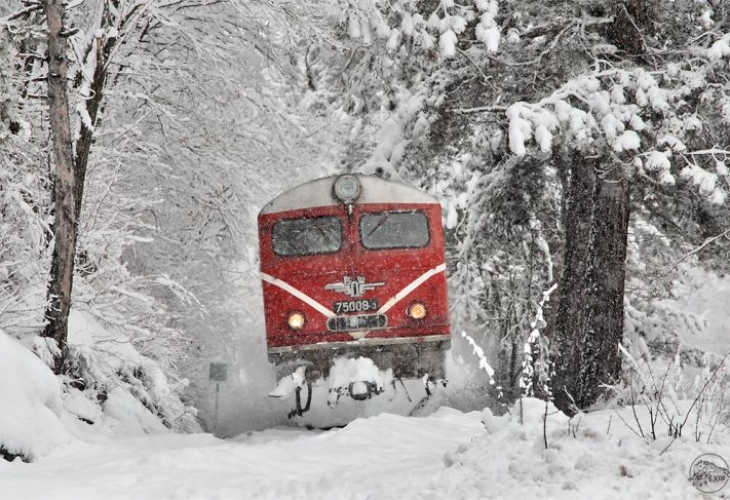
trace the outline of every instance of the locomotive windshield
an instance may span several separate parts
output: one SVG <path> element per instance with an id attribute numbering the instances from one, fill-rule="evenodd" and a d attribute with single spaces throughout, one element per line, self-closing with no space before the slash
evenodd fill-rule
<path id="1" fill-rule="evenodd" d="M 390 211 L 384 212 L 364 214 L 361 219 L 360 226 L 360 234 L 362 243 L 365 248 L 370 249 L 416 248 L 428 246 L 429 241 L 429 229 L 426 215 L 420 211 Z"/>
<path id="2" fill-rule="evenodd" d="M 336 252 L 341 248 L 342 240 L 341 222 L 335 217 L 318 217 L 314 218 L 284 219 L 277 222 L 273 225 L 272 236 L 273 249 L 276 254 L 283 256 L 299 256 L 332 253 Z"/>

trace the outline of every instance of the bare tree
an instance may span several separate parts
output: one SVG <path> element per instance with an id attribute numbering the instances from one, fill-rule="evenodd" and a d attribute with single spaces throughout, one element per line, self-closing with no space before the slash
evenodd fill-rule
<path id="1" fill-rule="evenodd" d="M 53 177 L 54 186 L 53 190 L 55 210 L 54 233 L 54 247 L 48 291 L 48 304 L 45 315 L 48 322 L 42 335 L 54 339 L 60 350 L 55 356 L 54 369 L 59 374 L 62 370 L 68 332 L 68 319 L 71 303 L 76 245 L 77 198 L 73 151 L 73 141 L 71 132 L 67 84 L 68 70 L 66 58 L 67 50 L 67 39 L 64 35 L 64 8 L 62 0 L 44 0 L 43 6 L 48 26 L 48 100 L 54 164 Z"/>

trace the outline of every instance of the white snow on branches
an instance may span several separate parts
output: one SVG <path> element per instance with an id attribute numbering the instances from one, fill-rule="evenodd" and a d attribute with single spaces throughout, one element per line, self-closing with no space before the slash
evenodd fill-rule
<path id="1" fill-rule="evenodd" d="M 668 146 L 675 152 L 681 152 L 686 150 L 686 146 L 676 137 L 672 135 L 667 135 L 659 139 L 658 143 L 660 146 L 664 145 Z"/>
<path id="2" fill-rule="evenodd" d="M 400 31 L 397 29 L 392 29 L 389 36 L 388 40 L 386 44 L 386 48 L 391 51 L 397 49 L 401 39 L 400 35 Z"/>
<path id="3" fill-rule="evenodd" d="M 727 177 L 730 175 L 728 169 L 728 168 L 724 161 L 718 161 L 720 160 L 716 161 L 716 167 L 717 175 L 721 177 Z"/>
<path id="4" fill-rule="evenodd" d="M 635 69 L 630 71 L 613 69 L 582 76 L 570 81 L 552 94 L 535 103 L 517 102 L 508 107 L 506 114 L 509 121 L 509 148 L 517 156 L 525 156 L 531 143 L 542 152 L 549 152 L 555 136 L 560 136 L 563 143 L 580 149 L 592 145 L 596 140 L 603 139 L 612 151 L 624 155 L 636 154 L 633 164 L 639 173 L 649 174 L 661 183 L 671 185 L 677 182 L 671 171 L 673 154 L 683 156 L 689 165 L 681 172 L 681 178 L 690 182 L 713 203 L 723 203 L 727 195 L 718 181 L 724 171 L 721 166 L 716 174 L 706 170 L 693 158 L 700 154 L 710 155 L 712 151 L 689 153 L 684 142 L 703 129 L 703 123 L 696 114 L 682 114 L 683 98 L 690 90 L 705 86 L 706 82 L 695 73 L 676 67 L 664 73 Z M 730 36 L 712 46 L 723 55 L 730 54 Z M 730 103 L 720 100 L 723 117 L 730 124 Z"/>
<path id="5" fill-rule="evenodd" d="M 631 130 L 626 131 L 614 141 L 613 145 L 613 149 L 618 152 L 634 150 L 639 150 L 641 143 L 639 135 L 635 132 Z"/>
<path id="6" fill-rule="evenodd" d="M 700 194 L 707 197 L 712 203 L 719 204 L 723 204 L 726 198 L 726 193 L 719 189 L 717 185 L 718 175 L 707 171 L 696 164 L 692 163 L 688 163 L 688 165 L 681 171 L 680 176 L 684 179 L 689 181 L 699 188 Z"/>
<path id="7" fill-rule="evenodd" d="M 673 185 L 676 183 L 676 178 L 670 173 L 671 163 L 669 159 L 671 156 L 671 151 L 664 152 L 658 151 L 650 151 L 647 156 L 646 161 L 642 164 L 641 160 L 637 157 L 638 161 L 636 165 L 641 168 L 642 166 L 645 171 L 655 173 L 658 179 L 662 184 Z"/>
<path id="8" fill-rule="evenodd" d="M 668 157 L 665 153 L 657 151 L 650 152 L 646 161 L 644 164 L 646 170 L 650 171 L 654 171 L 669 170 L 671 165 Z"/>
<path id="9" fill-rule="evenodd" d="M 614 70 L 580 77 L 567 83 L 564 87 L 537 103 L 516 103 L 507 110 L 507 115 L 510 120 L 510 149 L 517 155 L 526 154 L 525 143 L 533 138 L 542 151 L 548 151 L 554 133 L 558 128 L 562 129 L 567 141 L 577 146 L 590 144 L 595 138 L 603 136 L 616 152 L 639 150 L 641 146 L 641 137 L 638 133 L 647 129 L 648 125 L 640 115 L 644 107 L 656 113 L 668 110 L 672 97 L 666 89 L 660 88 L 654 76 L 644 70 L 624 71 Z M 626 91 L 633 92 L 634 102 L 629 102 Z M 538 134 L 536 128 L 542 124 L 550 135 L 543 130 Z M 684 129 L 697 128 L 698 124 L 690 123 Z M 542 116 L 538 121 L 532 118 L 537 112 Z M 604 88 L 604 80 L 610 81 L 610 85 Z M 553 117 L 545 124 L 545 115 Z M 512 127 L 512 121 L 518 122 Z"/>
<path id="10" fill-rule="evenodd" d="M 500 393 L 501 398 L 501 387 L 499 386 L 494 378 L 495 372 L 494 368 L 490 365 L 483 349 L 475 342 L 473 338 L 464 331 L 462 331 L 461 335 L 469 344 L 472 347 L 473 353 L 479 360 L 479 368 L 486 372 L 489 378 L 490 385 L 495 386 Z"/>
<path id="11" fill-rule="evenodd" d="M 455 33 L 451 29 L 447 29 L 439 38 L 439 44 L 441 56 L 445 58 L 450 58 L 455 56 L 456 52 L 456 48 L 457 38 Z"/>
<path id="12" fill-rule="evenodd" d="M 476 28 L 476 38 L 486 45 L 487 52 L 494 53 L 498 51 L 500 39 L 500 31 L 495 18 L 498 12 L 498 3 L 494 0 L 484 1 L 477 0 L 476 4 L 479 10 L 484 11 Z"/>
<path id="13" fill-rule="evenodd" d="M 497 52 L 501 37 L 500 28 L 496 18 L 499 11 L 498 0 L 475 0 L 473 4 L 463 4 L 450 0 L 441 0 L 438 7 L 431 12 L 425 20 L 421 13 L 416 12 L 414 6 L 408 3 L 399 3 L 393 6 L 393 10 L 399 14 L 395 25 L 387 26 L 378 8 L 373 1 L 351 3 L 350 11 L 342 21 L 347 24 L 349 38 L 362 39 L 366 44 L 370 44 L 369 26 L 373 26 L 378 38 L 387 38 L 386 48 L 391 51 L 398 49 L 402 43 L 410 42 L 424 51 L 436 50 L 436 42 L 438 38 L 438 50 L 442 59 L 450 59 L 456 55 L 459 36 L 466 36 L 467 27 L 477 21 L 475 29 L 476 38 L 484 44 L 487 52 L 492 53 Z"/>
<path id="14" fill-rule="evenodd" d="M 730 56 L 730 34 L 727 34 L 721 38 L 714 43 L 707 51 L 707 55 L 710 59 L 717 60 Z"/>
<path id="15" fill-rule="evenodd" d="M 412 36 L 414 32 L 414 24 L 413 17 L 408 13 L 404 13 L 401 23 L 401 30 L 405 36 Z"/>

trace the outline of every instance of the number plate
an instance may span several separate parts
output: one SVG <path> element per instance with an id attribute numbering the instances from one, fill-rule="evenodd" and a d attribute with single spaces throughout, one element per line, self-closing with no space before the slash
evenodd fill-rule
<path id="1" fill-rule="evenodd" d="M 334 303 L 333 311 L 337 314 L 342 314 L 360 312 L 375 312 L 379 309 L 378 299 L 362 299 L 364 300 L 336 301 Z"/>
<path id="2" fill-rule="evenodd" d="M 365 330 L 371 330 L 382 329 L 387 326 L 387 317 L 383 314 L 371 314 L 367 315 L 358 315 L 340 316 L 329 318 L 327 323 L 327 327 L 330 331 L 337 332 Z"/>

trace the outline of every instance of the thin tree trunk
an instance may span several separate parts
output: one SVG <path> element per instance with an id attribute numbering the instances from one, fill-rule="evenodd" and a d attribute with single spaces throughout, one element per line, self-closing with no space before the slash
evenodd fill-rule
<path id="1" fill-rule="evenodd" d="M 623 174 L 620 165 L 613 165 L 606 178 L 598 182 L 594 214 L 594 224 L 591 242 L 591 265 L 588 274 L 585 324 L 582 343 L 579 407 L 584 408 L 596 402 L 605 391 L 603 384 L 616 384 L 621 378 L 621 361 L 618 346 L 623 337 L 624 315 L 624 293 L 626 269 L 627 240 L 629 217 L 629 183 Z"/>
<path id="2" fill-rule="evenodd" d="M 42 335 L 54 339 L 62 352 L 54 361 L 54 371 L 59 374 L 62 370 L 67 350 L 68 320 L 71 302 L 76 244 L 76 225 L 77 214 L 75 197 L 76 185 L 74 172 L 73 143 L 71 133 L 67 86 L 66 40 L 61 34 L 63 30 L 63 0 L 44 0 L 43 8 L 47 18 L 48 30 L 48 97 L 53 155 L 55 161 L 54 178 L 55 219 L 54 224 L 54 247 L 48 291 L 48 306 L 45 313 L 47 324 Z"/>
<path id="3" fill-rule="evenodd" d="M 569 176 L 564 194 L 567 199 L 565 206 L 565 245 L 563 266 L 559 284 L 559 292 L 553 337 L 551 341 L 551 356 L 554 367 L 554 374 L 552 380 L 552 390 L 555 406 L 567 414 L 575 413 L 577 397 L 579 393 L 581 345 L 586 295 L 586 279 L 590 254 L 590 242 L 593 217 L 597 159 L 585 159 L 576 151 L 567 152 Z"/>
<path id="4" fill-rule="evenodd" d="M 93 127 L 97 126 L 97 119 L 103 98 L 107 74 L 107 64 L 110 58 L 113 45 L 113 38 L 108 38 L 103 41 L 97 38 L 88 49 L 97 51 L 93 80 L 90 87 L 90 97 L 86 102 L 86 109 Z M 82 205 L 87 166 L 93 140 L 94 128 L 90 128 L 82 121 L 80 134 L 76 146 L 75 168 L 76 184 L 75 188 L 76 210 L 79 220 Z M 103 15 L 106 16 L 106 6 Z"/>

